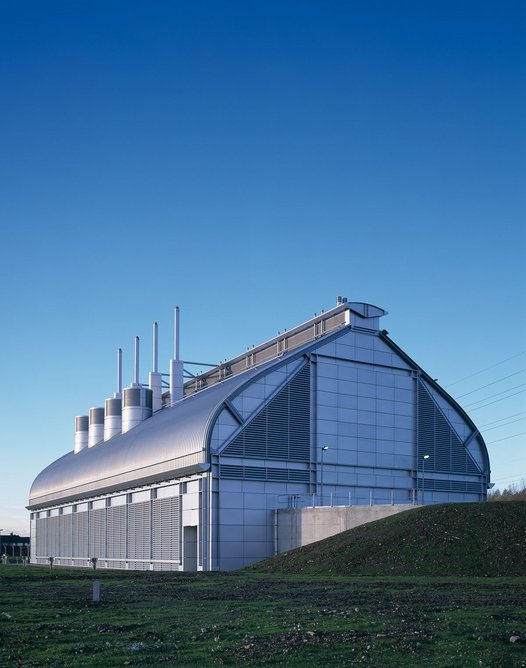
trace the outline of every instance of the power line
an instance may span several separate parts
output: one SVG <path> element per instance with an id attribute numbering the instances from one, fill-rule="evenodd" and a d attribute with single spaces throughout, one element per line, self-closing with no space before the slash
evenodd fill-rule
<path id="1" fill-rule="evenodd" d="M 525 354 L 526 350 L 512 356 L 480 370 L 451 383 L 446 386 L 446 389 L 463 381 L 473 377 L 493 368 L 497 367 L 506 362 Z"/>
<path id="2" fill-rule="evenodd" d="M 515 393 L 488 403 L 478 407 L 469 409 L 469 412 L 473 412 L 477 410 L 481 409 L 493 404 L 510 398 L 517 395 L 524 393 L 525 389 Z"/>
<path id="3" fill-rule="evenodd" d="M 522 387 L 526 386 L 526 383 L 524 383 L 508 388 L 500 392 L 489 395 L 486 397 L 466 405 L 468 407 L 473 406 L 479 403 L 481 403 L 488 400 L 506 393 L 519 388 Z"/>
<path id="4" fill-rule="evenodd" d="M 488 428 L 484 429 L 485 432 L 497 429 L 501 429 L 501 428 L 511 424 L 513 424 L 517 422 L 526 420 L 526 416 L 522 418 L 518 418 L 518 419 L 505 422 L 503 424 Z"/>
<path id="5" fill-rule="evenodd" d="M 513 438 L 526 434 L 526 430 L 525 432 L 518 433 L 510 436 L 495 440 L 496 441 L 488 442 L 487 445 L 489 445 L 503 441 L 512 439 Z"/>
<path id="6" fill-rule="evenodd" d="M 503 418 L 487 423 L 484 425 L 479 425 L 479 428 L 484 428 L 490 425 L 495 424 L 498 422 L 501 422 L 517 416 L 526 414 L 526 411 L 521 411 L 521 412 L 507 416 Z"/>
<path id="7" fill-rule="evenodd" d="M 497 380 L 475 389 L 462 395 L 458 395 L 455 399 L 459 399 L 479 391 L 493 385 L 501 382 L 513 376 L 517 375 L 526 371 L 526 369 L 522 369 L 518 371 L 501 378 Z"/>

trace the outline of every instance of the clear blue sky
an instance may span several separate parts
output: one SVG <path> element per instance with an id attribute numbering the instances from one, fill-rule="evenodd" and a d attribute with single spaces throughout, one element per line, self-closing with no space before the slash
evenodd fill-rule
<path id="1" fill-rule="evenodd" d="M 157 2 L 77 1 L 22 2 L 6 0 L 0 4 L 0 282 L 1 308 L 0 529 L 27 532 L 26 496 L 37 472 L 73 447 L 73 419 L 115 392 L 115 349 L 124 348 L 124 382 L 131 382 L 133 335 L 143 338 L 142 381 L 149 369 L 152 322 L 159 321 L 162 370 L 169 366 L 173 305 L 182 306 L 182 357 L 210 361 L 228 358 L 334 304 L 338 294 L 378 305 L 391 313 L 382 322 L 396 343 L 457 398 L 465 406 L 484 434 L 492 460 L 493 477 L 499 487 L 526 479 L 525 179 L 526 175 L 526 9 L 523 1 L 352 2 L 299 0 Z"/>

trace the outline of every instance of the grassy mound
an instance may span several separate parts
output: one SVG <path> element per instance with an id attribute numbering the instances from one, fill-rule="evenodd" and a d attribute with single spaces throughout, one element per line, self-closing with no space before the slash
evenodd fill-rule
<path id="1" fill-rule="evenodd" d="M 526 576 L 526 501 L 504 503 L 458 503 L 420 507 L 346 531 L 326 539 L 263 561 L 249 567 L 254 572 L 384 576 L 388 575 L 463 576 Z"/>

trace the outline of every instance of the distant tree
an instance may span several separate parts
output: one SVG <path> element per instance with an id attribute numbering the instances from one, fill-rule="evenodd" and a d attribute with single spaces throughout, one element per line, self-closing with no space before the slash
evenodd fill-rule
<path id="1" fill-rule="evenodd" d="M 498 489 L 491 491 L 488 495 L 488 501 L 516 501 L 521 500 L 526 501 L 526 480 L 523 480 L 520 485 L 515 483 L 510 485 L 502 490 Z"/>

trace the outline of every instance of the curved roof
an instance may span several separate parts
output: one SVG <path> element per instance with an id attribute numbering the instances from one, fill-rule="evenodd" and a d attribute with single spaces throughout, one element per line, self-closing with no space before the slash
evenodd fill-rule
<path id="1" fill-rule="evenodd" d="M 342 324 L 339 329 L 309 340 L 295 349 L 237 374 L 182 399 L 173 406 L 165 408 L 129 431 L 78 453 L 70 452 L 52 463 L 37 476 L 31 488 L 28 508 L 33 510 L 127 489 L 207 470 L 209 466 L 207 459 L 207 441 L 210 428 L 222 404 L 244 385 L 275 366 L 280 366 L 295 357 L 304 354 L 320 344 L 320 338 L 325 342 L 339 335 L 348 328 Z M 375 306 L 352 303 L 352 308 L 358 313 L 358 306 L 363 307 L 363 317 L 376 317 L 384 312 Z M 475 426 L 459 405 L 425 374 L 426 378 L 458 409 L 475 431 Z M 416 370 L 420 368 L 382 332 L 381 337 Z M 481 436 L 474 431 L 481 445 L 489 476 L 489 459 Z"/>
<path id="2" fill-rule="evenodd" d="M 260 366 L 247 371 L 179 401 L 174 406 L 163 409 L 129 431 L 76 453 L 71 452 L 55 461 L 39 474 L 31 486 L 28 509 L 36 509 L 53 504 L 68 502 L 78 499 L 140 485 L 208 469 L 206 454 L 206 440 L 208 426 L 217 409 L 233 391 L 262 371 Z"/>
<path id="3" fill-rule="evenodd" d="M 152 482 L 165 480 L 208 469 L 206 449 L 208 429 L 219 408 L 229 395 L 256 376 L 315 345 L 320 334 L 314 328 L 311 335 L 298 341 L 293 350 L 284 354 L 278 350 L 276 338 L 259 347 L 273 352 L 259 359 L 251 349 L 254 366 L 245 370 L 245 355 L 239 372 L 225 380 L 210 379 L 214 384 L 196 393 L 187 395 L 173 406 L 164 408 L 129 431 L 76 453 L 71 452 L 55 461 L 40 473 L 34 481 L 30 491 L 28 508 L 32 510 L 138 486 Z M 386 312 L 372 305 L 357 303 L 345 303 L 289 331 L 289 336 L 298 330 L 309 329 L 316 320 L 343 314 L 347 310 L 355 311 L 362 318 L 375 317 Z M 337 335 L 346 324 L 342 316 L 329 332 L 323 332 L 322 337 Z"/>

